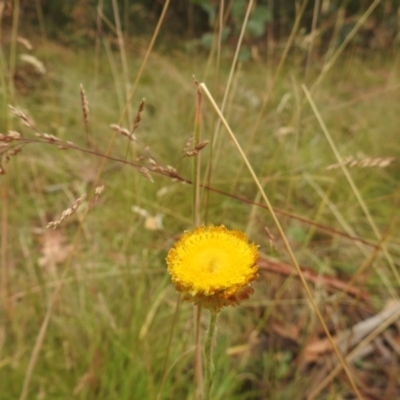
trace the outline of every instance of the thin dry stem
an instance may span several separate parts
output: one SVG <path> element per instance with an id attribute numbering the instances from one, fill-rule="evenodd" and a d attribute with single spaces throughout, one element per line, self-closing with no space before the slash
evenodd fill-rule
<path id="1" fill-rule="evenodd" d="M 204 83 L 201 83 L 200 85 L 226 129 L 228 133 L 249 171 L 266 204 L 283 241 L 292 262 L 299 276 L 300 280 L 313 309 L 319 320 L 331 345 L 339 360 L 347 376 L 351 386 L 358 399 L 362 399 L 361 395 L 355 383 L 348 366 L 333 339 L 322 315 L 315 301 L 302 271 L 299 265 L 284 231 L 265 192 L 252 167 L 235 136 L 231 129 Z"/>
<path id="2" fill-rule="evenodd" d="M 308 49 L 306 65 L 305 76 L 307 77 L 310 68 L 312 55 L 314 44 L 315 38 L 317 31 L 316 29 L 317 27 L 318 16 L 320 15 L 320 0 L 315 0 L 314 7 L 312 23 L 310 36 L 311 38 Z"/>
<path id="3" fill-rule="evenodd" d="M 129 84 L 128 67 L 127 57 L 126 55 L 124 38 L 122 30 L 119 12 L 118 4 L 117 0 L 112 0 L 112 4 L 116 28 L 116 32 L 118 41 L 118 45 L 121 59 L 123 73 L 125 93 L 125 100 L 127 105 L 126 109 L 128 113 L 128 120 L 130 114 L 129 101 L 128 82 Z"/>
<path id="4" fill-rule="evenodd" d="M 2 207 L 1 216 L 1 254 L 0 258 L 1 262 L 1 272 L 0 270 L 1 281 L 0 286 L 1 294 L 6 300 L 8 293 L 9 289 L 8 285 L 9 285 L 8 279 L 9 275 L 7 259 L 7 251 L 8 223 L 8 181 L 6 178 L 2 178 L 2 181 L 0 185 L 1 191 L 1 203 Z M 10 307 L 11 302 L 9 298 L 5 303 L 5 310 L 10 311 L 9 307 Z"/>
<path id="5" fill-rule="evenodd" d="M 247 25 L 250 14 L 253 7 L 254 0 L 250 0 L 247 7 L 246 12 L 241 29 L 233 60 L 231 66 L 229 75 L 221 107 L 222 114 L 225 110 L 226 105 L 229 97 L 230 89 L 232 85 L 233 78 L 236 68 L 241 47 Z M 215 147 L 218 138 L 220 126 L 220 119 L 218 119 L 216 127 L 214 131 L 212 146 Z"/>
<path id="6" fill-rule="evenodd" d="M 120 116 L 119 123 L 120 124 L 126 113 L 128 109 L 131 100 L 136 90 L 138 84 L 151 53 L 152 49 L 160 31 L 161 26 L 165 18 L 166 13 L 170 2 L 170 0 L 166 0 L 161 15 L 159 19 L 150 43 L 147 49 L 145 56 L 135 80 L 126 102 L 123 110 Z M 102 156 L 103 157 L 103 161 L 98 171 L 98 173 L 94 182 L 94 185 L 97 185 L 100 179 L 102 173 L 106 164 L 107 159 L 111 159 L 110 154 L 113 147 L 116 134 L 114 134 L 109 143 L 105 152 Z"/>
<path id="7" fill-rule="evenodd" d="M 326 75 L 328 71 L 332 68 L 335 63 L 346 47 L 354 37 L 358 31 L 382 0 L 375 0 L 369 7 L 362 16 L 358 19 L 356 24 L 340 45 L 332 56 L 327 63 L 325 63 L 321 73 L 311 88 L 309 92 L 313 92 L 315 88 L 319 85 Z"/>
<path id="8" fill-rule="evenodd" d="M 380 243 L 382 239 L 382 235 L 376 224 L 351 175 L 345 165 L 339 151 L 336 146 L 313 100 L 310 93 L 305 85 L 301 85 L 304 91 L 307 99 L 312 108 L 315 115 L 328 142 L 337 160 L 340 167 L 350 186 L 373 231 L 378 241 Z M 382 241 L 381 248 L 382 246 L 382 251 L 398 284 L 400 284 L 400 275 L 392 257 L 388 251 L 384 243 Z"/>
<path id="9" fill-rule="evenodd" d="M 134 83 L 127 99 L 124 109 L 121 114 L 120 121 L 122 120 L 128 108 L 129 104 L 132 99 L 135 92 L 140 79 L 143 73 L 144 69 L 147 64 L 149 58 L 159 33 L 170 3 L 170 0 L 166 0 L 161 14 L 159 18 L 148 48 L 147 48 L 145 56 L 139 70 Z"/>

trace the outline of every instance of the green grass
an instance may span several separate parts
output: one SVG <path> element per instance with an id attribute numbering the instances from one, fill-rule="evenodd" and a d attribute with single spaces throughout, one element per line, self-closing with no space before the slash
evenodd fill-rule
<path id="1" fill-rule="evenodd" d="M 90 190 L 103 159 L 45 144 L 30 144 L 8 164 L 0 182 L 2 197 L 2 286 L 0 330 L 0 398 L 6 400 L 20 396 L 28 365 L 49 304 L 60 279 L 64 280 L 34 368 L 27 398 L 75 399 L 157 399 L 194 399 L 193 367 L 194 351 L 192 304 L 182 304 L 175 320 L 176 294 L 166 273 L 165 256 L 177 236 L 192 224 L 192 187 L 155 174 L 151 183 L 134 168 L 114 161 L 107 162 L 99 181 L 105 185 L 104 193 L 86 217 L 80 210 L 60 226 L 54 246 L 60 245 L 59 253 L 72 246 L 59 264 L 39 263 L 46 245 L 45 224 L 56 218 L 81 195 Z M 337 162 L 300 85 L 305 83 L 309 88 L 321 69 L 317 62 L 306 82 L 300 60 L 289 59 L 270 93 L 266 89 L 271 66 L 260 61 L 245 63 L 235 76 L 234 91 L 224 114 L 242 146 L 274 207 L 309 220 L 310 224 L 278 215 L 300 265 L 349 281 L 374 249 L 331 233 L 332 228 L 377 243 L 376 237 L 341 169 L 326 170 L 326 166 Z M 216 372 L 213 399 L 301 399 L 316 375 L 315 369 L 305 378 L 298 362 L 304 344 L 321 331 L 298 280 L 263 271 L 256 285 L 256 294 L 247 304 L 221 312 L 215 354 Z M 375 56 L 362 59 L 344 54 L 345 65 L 331 70 L 312 96 L 342 157 L 397 157 L 396 161 L 386 168 L 349 168 L 360 195 L 385 239 L 388 252 L 398 267 L 400 252 L 398 216 L 399 136 L 400 115 L 398 111 L 400 75 L 399 59 Z M 2 114 L 7 115 L 7 102 L 29 112 L 39 129 L 86 148 L 78 86 L 83 83 L 90 105 L 90 136 L 100 154 L 105 152 L 113 133 L 109 125 L 116 122 L 126 127 L 126 117 L 119 122 L 124 105 L 124 83 L 117 50 L 101 51 L 96 72 L 94 48 L 73 49 L 50 42 L 45 49 L 38 40 L 35 55 L 47 65 L 48 75 L 28 78 L 12 100 L 2 97 Z M 191 180 L 191 159 L 182 157 L 182 148 L 193 130 L 196 90 L 191 76 L 202 81 L 207 61 L 204 55 L 167 54 L 154 51 L 131 102 L 131 118 L 143 97 L 147 100 L 142 122 L 137 132 L 138 146 L 117 135 L 111 156 L 133 162 L 148 145 L 152 156 L 161 166 L 173 165 L 181 176 Z M 239 201 L 238 196 L 261 203 L 256 187 L 222 126 L 213 161 L 212 187 L 234 196 L 210 192 L 207 204 L 203 203 L 202 214 L 209 222 L 247 231 L 264 256 L 273 253 L 280 261 L 291 263 L 268 210 Z M 370 293 L 377 313 L 391 296 L 386 284 L 396 293 L 399 287 L 381 251 L 374 263 L 380 274 L 370 265 L 353 283 Z M 371 304 L 361 304 L 349 297 L 330 296 L 325 287 L 310 285 L 327 324 L 338 329 L 353 326 L 355 312 L 346 314 L 346 307 L 372 310 Z M 231 60 L 223 58 L 220 70 L 210 69 L 204 81 L 219 102 L 223 97 Z M 297 350 L 278 342 L 271 321 L 299 328 Z M 135 80 L 147 44 L 128 44 L 130 84 Z M 203 139 L 210 139 L 218 118 L 204 96 L 202 128 Z M 146 209 L 151 215 L 164 214 L 162 231 L 146 230 L 143 217 L 132 211 L 132 205 Z M 227 356 L 226 350 L 249 342 L 256 328 L 264 339 L 256 342 L 252 351 Z M 333 382 L 322 398 L 334 398 L 351 390 L 344 379 Z M 1 128 L 19 130 L 26 138 L 35 136 L 10 115 Z M 275 249 L 271 249 L 263 227 L 268 227 L 275 238 Z M 204 178 L 210 154 L 210 145 L 202 153 Z M 318 230 L 310 222 L 323 225 L 328 229 Z M 291 133 L 279 135 L 286 126 Z M 159 394 L 164 373 L 166 382 Z M 263 110 L 265 96 L 271 97 Z"/>

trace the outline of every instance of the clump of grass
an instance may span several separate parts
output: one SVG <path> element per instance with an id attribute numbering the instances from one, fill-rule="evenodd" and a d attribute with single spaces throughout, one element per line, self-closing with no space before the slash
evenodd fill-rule
<path id="1" fill-rule="evenodd" d="M 0 322 L 0 375 L 9 383 L 4 398 L 27 398 L 32 395 L 66 398 L 141 398 L 146 399 L 195 398 L 193 320 L 190 306 L 179 302 L 166 274 L 165 257 L 178 234 L 201 219 L 243 230 L 260 246 L 260 278 L 253 298 L 239 307 L 219 315 L 219 340 L 214 346 L 215 369 L 213 398 L 298 398 L 347 394 L 352 390 L 344 375 L 337 379 L 327 373 L 322 377 L 325 353 L 309 364 L 304 359 L 310 341 L 338 334 L 377 313 L 398 290 L 395 269 L 399 256 L 398 232 L 397 95 L 399 77 L 390 60 L 371 59 L 371 67 L 350 56 L 344 70 L 335 67 L 343 48 L 321 73 L 308 62 L 306 82 L 318 82 L 310 98 L 316 107 L 310 110 L 301 86 L 304 79 L 300 60 L 291 67 L 290 42 L 296 37 L 296 27 L 278 65 L 261 61 L 239 66 L 221 58 L 221 42 L 207 62 L 200 56 L 174 58 L 154 51 L 152 38 L 141 63 L 137 54 L 121 51 L 132 44 L 117 31 L 120 60 L 105 37 L 104 56 L 87 48 L 74 53 L 49 41 L 48 56 L 37 55 L 46 65 L 48 85 L 25 96 L 12 93 L 3 103 L 19 105 L 3 111 L 6 123 L 0 138 L 3 175 L 1 179 L 1 305 L 4 317 Z M 356 380 L 356 394 L 360 376 L 386 382 L 388 394 L 397 378 L 395 367 L 391 372 L 379 364 L 379 353 L 370 352 L 366 358 L 336 364 L 335 373 L 349 364 L 347 375 Z M 207 66 L 206 82 L 214 82 L 213 97 L 223 98 L 221 115 L 214 117 L 220 103 L 202 102 L 201 139 L 188 143 L 197 109 L 191 75 L 201 76 Z M 150 215 L 164 215 L 163 229 L 145 229 L 145 219 L 135 211 L 140 208 Z M 43 262 L 44 242 L 63 255 L 50 266 Z M 224 134 L 228 127 L 244 150 L 241 157 Z M 50 224 L 58 229 L 52 237 L 52 230 L 38 242 L 36 236 Z M 191 157 L 197 163 L 201 154 L 203 160 L 193 180 Z M 293 270 L 287 244 L 301 265 Z M 347 154 L 368 154 L 371 159 L 345 159 Z M 198 339 L 207 322 L 198 315 Z M 361 346 L 380 335 L 377 328 Z M 93 69 L 91 61 L 100 74 L 89 81 Z M 269 207 L 262 202 L 262 191 L 269 197 Z M 127 71 L 137 72 L 132 86 Z M 254 170 L 252 178 L 243 167 L 245 163 Z M 366 367 L 374 361 L 375 378 Z M 378 164 L 386 168 L 354 168 Z M 385 344 L 390 343 L 392 331 L 388 329 Z M 136 114 L 131 109 L 131 102 L 139 105 Z M 325 321 L 330 333 L 319 328 Z M 375 389 L 385 398 L 380 384 Z M 69 61 L 66 69 L 58 60 Z M 331 137 L 336 153 L 326 139 Z M 273 224 L 276 217 L 282 229 Z"/>

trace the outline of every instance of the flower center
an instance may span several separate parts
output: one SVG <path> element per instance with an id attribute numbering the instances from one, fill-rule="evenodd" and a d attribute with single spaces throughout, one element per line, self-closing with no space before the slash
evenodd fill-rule
<path id="1" fill-rule="evenodd" d="M 208 260 L 208 262 L 206 264 L 209 272 L 212 273 L 219 271 L 220 265 L 215 257 Z"/>

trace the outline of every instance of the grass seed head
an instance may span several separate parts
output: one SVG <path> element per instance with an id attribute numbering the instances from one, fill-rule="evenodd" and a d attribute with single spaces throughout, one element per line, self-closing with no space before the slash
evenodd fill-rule
<path id="1" fill-rule="evenodd" d="M 85 127 L 88 127 L 89 123 L 89 105 L 86 94 L 84 90 L 82 83 L 80 86 L 81 108 L 82 107 L 83 118 Z"/>

